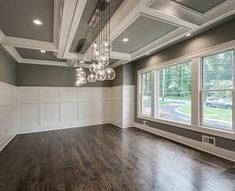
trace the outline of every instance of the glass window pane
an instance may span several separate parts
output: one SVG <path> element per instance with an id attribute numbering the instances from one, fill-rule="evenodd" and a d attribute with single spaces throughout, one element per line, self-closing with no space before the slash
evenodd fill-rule
<path id="1" fill-rule="evenodd" d="M 233 78 L 233 51 L 227 51 L 225 52 L 208 56 L 203 58 L 203 89 L 206 90 L 212 90 L 227 89 L 231 89 L 233 86 L 232 80 Z"/>
<path id="2" fill-rule="evenodd" d="M 142 114 L 150 116 L 151 114 L 151 72 L 146 72 L 148 73 L 143 73 L 141 77 L 142 81 L 142 94 L 141 92 L 142 98 L 142 112 L 141 112 Z"/>
<path id="3" fill-rule="evenodd" d="M 203 117 L 202 122 L 204 126 L 214 127 L 217 128 L 225 130 L 231 130 L 232 128 L 232 91 L 208 91 L 203 93 Z"/>
<path id="4" fill-rule="evenodd" d="M 191 123 L 191 80 L 192 82 L 191 75 L 191 63 L 189 62 L 188 62 L 165 68 L 158 71 L 158 99 L 159 97 L 158 104 L 158 117 L 171 120 L 180 122 Z"/>

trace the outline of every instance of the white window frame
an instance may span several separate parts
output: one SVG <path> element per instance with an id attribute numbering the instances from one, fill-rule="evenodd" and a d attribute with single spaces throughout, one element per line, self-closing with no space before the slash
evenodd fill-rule
<path id="1" fill-rule="evenodd" d="M 234 115 L 234 103 L 235 105 L 234 97 L 234 93 L 235 79 L 234 81 L 235 75 L 235 71 L 234 73 L 235 67 L 235 58 L 234 60 L 235 54 L 235 48 L 231 48 L 233 49 L 228 49 L 221 51 L 205 55 L 200 57 L 200 125 L 201 127 L 212 128 L 216 130 L 220 130 L 220 128 L 216 127 L 207 126 L 203 124 L 203 94 L 206 92 L 210 92 L 227 91 L 231 91 L 232 95 L 232 127 L 231 131 L 235 133 L 235 127 L 234 122 L 235 124 Z M 233 88 L 231 89 L 223 89 L 215 90 L 217 89 L 208 90 L 204 90 L 203 85 L 203 58 L 206 57 L 222 53 L 227 52 L 229 51 L 233 51 L 233 84 Z"/>
<path id="2" fill-rule="evenodd" d="M 207 133 L 216 136 L 218 136 L 235 140 L 235 112 L 233 112 L 233 121 L 232 130 L 228 131 L 211 127 L 202 126 L 201 123 L 202 115 L 201 108 L 201 79 L 202 75 L 201 70 L 201 58 L 209 55 L 216 54 L 230 50 L 233 50 L 234 67 L 233 76 L 234 74 L 233 81 L 234 86 L 232 91 L 233 103 L 233 111 L 235 111 L 235 95 L 234 91 L 235 87 L 235 40 L 233 40 L 228 42 L 212 47 L 175 59 L 165 62 L 161 63 L 157 63 L 154 65 L 137 71 L 137 118 L 160 123 L 177 127 L 191 130 L 203 133 Z M 191 102 L 191 124 L 188 124 L 180 122 L 172 121 L 165 119 L 160 119 L 155 117 L 157 113 L 156 104 L 155 100 L 156 94 L 156 84 L 155 80 L 157 76 L 155 71 L 157 70 L 168 67 L 172 65 L 181 64 L 188 61 L 191 61 L 192 73 L 192 88 L 191 95 L 192 93 Z M 139 77 L 142 72 L 152 71 L 152 95 L 151 107 L 152 109 L 150 117 L 148 116 L 141 115 L 140 111 L 139 102 L 140 99 L 139 94 L 140 85 L 139 81 Z"/>
<path id="3" fill-rule="evenodd" d="M 150 72 L 151 78 L 152 81 L 152 71 L 150 70 L 145 70 L 147 71 L 139 72 L 138 71 L 137 77 L 138 75 L 137 84 L 138 88 L 139 86 L 138 90 L 137 94 L 138 94 L 137 96 L 138 102 L 137 106 L 138 116 L 147 117 L 151 117 L 153 113 L 152 106 L 153 105 L 152 100 L 152 87 L 151 90 L 151 116 L 143 114 L 142 111 L 142 89 L 143 85 L 142 80 L 142 74 L 144 74 Z M 151 84 L 152 86 L 152 82 L 151 80 Z"/>

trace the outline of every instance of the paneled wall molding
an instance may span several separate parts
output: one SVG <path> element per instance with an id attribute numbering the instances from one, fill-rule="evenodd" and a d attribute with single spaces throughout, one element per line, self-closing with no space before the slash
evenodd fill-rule
<path id="1" fill-rule="evenodd" d="M 64 87 L 60 88 L 54 87 L 18 87 L 19 94 L 18 105 L 20 113 L 19 122 L 19 127 L 17 131 L 18 134 L 25 133 L 36 132 L 68 128 L 85 126 L 88 125 L 94 125 L 106 123 L 110 123 L 110 88 L 103 87 L 99 87 L 69 88 Z"/>
<path id="2" fill-rule="evenodd" d="M 18 134 L 62 129 L 108 123 L 112 123 L 122 128 L 131 126 L 133 118 L 133 86 L 119 86 L 117 87 L 85 87 L 77 88 L 73 87 L 69 88 L 63 87 L 18 87 L 18 98 L 19 120 L 19 126 L 17 130 Z"/>
<path id="3" fill-rule="evenodd" d="M 132 85 L 124 85 L 120 86 L 115 86 L 111 88 L 112 90 L 111 99 L 112 97 L 111 103 L 112 119 L 111 123 L 121 128 L 125 128 L 130 127 L 132 126 L 134 109 L 134 86 Z"/>
<path id="4" fill-rule="evenodd" d="M 16 134 L 17 122 L 17 111 L 16 104 L 17 92 L 17 88 L 14 86 L 6 83 L 0 82 L 0 151 L 14 138 Z"/>
<path id="5" fill-rule="evenodd" d="M 147 127 L 141 124 L 133 122 L 133 127 L 155 134 L 166 138 L 177 142 L 191 147 L 208 153 L 215 155 L 228 160 L 235 162 L 235 152 L 230 151 L 222 148 L 211 145 L 204 143 L 188 138 L 181 136 L 165 131 L 155 128 L 147 126 Z"/>

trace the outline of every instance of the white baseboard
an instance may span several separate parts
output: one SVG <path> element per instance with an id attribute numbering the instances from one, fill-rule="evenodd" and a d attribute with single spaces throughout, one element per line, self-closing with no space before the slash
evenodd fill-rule
<path id="1" fill-rule="evenodd" d="M 107 124 L 111 122 L 109 121 L 86 121 L 86 122 L 70 124 L 54 124 L 48 125 L 48 124 L 44 126 L 36 126 L 34 127 L 30 126 L 30 128 L 26 127 L 19 127 L 17 133 L 18 134 L 26 134 L 31 133 L 44 132 L 58 130 L 67 129 L 83 127 L 88 126 L 98 125 Z"/>
<path id="2" fill-rule="evenodd" d="M 235 162 L 235 152 L 230 151 L 225 149 L 214 146 L 209 145 L 205 143 L 200 142 L 192 139 L 181 136 L 171 133 L 155 128 L 150 127 L 146 127 L 141 124 L 135 123 L 133 123 L 133 127 L 155 134 L 166 138 L 180 143 L 191 147 L 217 156 L 231 161 L 234 162 Z"/>
<path id="3" fill-rule="evenodd" d="M 5 146 L 16 136 L 16 133 L 14 132 L 10 132 L 2 141 L 1 139 L 0 146 L 0 151 L 2 151 Z"/>

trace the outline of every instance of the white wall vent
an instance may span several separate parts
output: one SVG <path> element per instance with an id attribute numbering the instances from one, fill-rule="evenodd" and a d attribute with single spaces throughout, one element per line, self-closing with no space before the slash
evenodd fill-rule
<path id="1" fill-rule="evenodd" d="M 205 135 L 202 135 L 202 142 L 205 143 L 213 145 L 215 145 L 215 138 L 214 137 L 210 137 Z"/>

